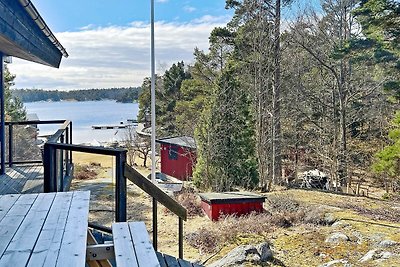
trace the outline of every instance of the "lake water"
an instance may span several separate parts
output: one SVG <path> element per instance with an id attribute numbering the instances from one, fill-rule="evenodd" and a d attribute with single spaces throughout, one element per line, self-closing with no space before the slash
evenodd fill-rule
<path id="1" fill-rule="evenodd" d="M 126 130 L 122 129 L 98 130 L 93 130 L 91 125 L 114 125 L 118 124 L 122 121 L 126 124 L 128 119 L 136 119 L 138 112 L 138 103 L 119 103 L 109 100 L 102 101 L 93 101 L 75 102 L 69 101 L 53 102 L 40 102 L 24 103 L 27 113 L 36 113 L 40 120 L 71 120 L 73 124 L 73 143 L 78 144 L 83 143 L 110 142 L 123 140 L 126 135 Z M 53 134 L 58 129 L 57 126 L 43 125 L 39 127 L 39 135 Z"/>

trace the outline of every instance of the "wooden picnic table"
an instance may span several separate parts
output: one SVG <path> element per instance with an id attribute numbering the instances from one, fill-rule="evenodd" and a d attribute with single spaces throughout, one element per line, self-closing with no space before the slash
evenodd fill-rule
<path id="1" fill-rule="evenodd" d="M 10 266 L 14 267 L 25 266 L 31 267 L 38 266 L 85 266 L 89 204 L 90 192 L 86 191 L 74 191 L 72 192 L 46 193 L 34 194 L 22 194 L 4 195 L 0 196 L 0 267 L 6 267 Z"/>

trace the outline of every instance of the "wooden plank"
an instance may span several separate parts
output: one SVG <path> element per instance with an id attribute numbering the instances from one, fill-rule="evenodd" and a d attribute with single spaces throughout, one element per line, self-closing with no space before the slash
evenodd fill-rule
<path id="1" fill-rule="evenodd" d="M 13 186 L 15 190 L 19 191 L 20 193 L 24 193 L 24 191 L 23 189 L 26 183 L 29 179 L 30 177 L 33 173 L 33 169 L 34 169 L 32 165 L 27 165 L 29 166 L 21 166 L 15 167 L 15 169 L 19 174 L 20 175 L 18 179 L 15 179 L 15 182 Z"/>
<path id="2" fill-rule="evenodd" d="M 177 259 L 169 255 L 164 254 L 164 257 L 168 267 L 180 267 L 179 263 L 178 263 Z"/>
<path id="3" fill-rule="evenodd" d="M 146 266 L 151 267 L 156 266 L 160 266 L 160 263 L 159 263 L 153 247 L 151 242 L 146 228 L 144 222 L 129 222 L 128 224 L 134 246 L 137 259 L 139 266 Z"/>
<path id="4" fill-rule="evenodd" d="M 0 224 L 0 260 L 2 257 L 4 252 L 7 248 L 11 240 L 21 224 L 27 214 L 31 208 L 37 196 L 37 194 L 33 195 L 21 195 L 4 217 L 1 221 Z"/>
<path id="5" fill-rule="evenodd" d="M 128 179 L 162 204 L 179 217 L 186 221 L 187 219 L 187 212 L 185 208 L 159 188 L 141 174 L 131 167 L 125 164 L 124 174 Z"/>
<path id="6" fill-rule="evenodd" d="M 185 260 L 181 259 L 177 259 L 178 263 L 180 267 L 192 267 L 192 264 L 189 262 Z"/>
<path id="7" fill-rule="evenodd" d="M 73 192 L 66 192 L 64 193 L 57 193 L 51 207 L 48 215 L 38 239 L 29 262 L 28 267 L 45 266 L 55 266 L 59 252 L 64 231 L 73 196 Z"/>
<path id="8" fill-rule="evenodd" d="M 114 244 L 115 256 L 116 262 L 116 266 L 121 267 L 137 267 L 139 266 L 137 261 L 133 244 L 131 235 L 129 229 L 128 223 L 112 223 L 112 232 Z"/>
<path id="9" fill-rule="evenodd" d="M 29 175 L 27 175 L 26 180 L 23 185 L 21 191 L 23 193 L 34 193 L 34 192 L 38 193 L 43 192 L 43 188 L 40 187 L 43 185 L 43 179 L 39 179 L 44 177 L 43 176 L 43 166 L 41 165 L 32 165 L 31 169 L 29 171 Z"/>
<path id="10" fill-rule="evenodd" d="M 0 196 L 0 222 L 2 219 L 7 213 L 16 201 L 18 200 L 19 196 L 20 195 L 13 194 L 9 195 Z"/>
<path id="11" fill-rule="evenodd" d="M 65 266 L 69 267 L 76 266 L 85 266 L 87 234 L 90 193 L 90 191 L 75 191 L 73 193 L 73 197 L 66 225 L 56 266 Z"/>
<path id="12" fill-rule="evenodd" d="M 6 176 L 9 178 L 7 182 L 5 192 L 4 190 L 3 194 L 12 193 L 20 193 L 22 192 L 22 188 L 25 182 L 27 181 L 26 176 L 31 168 L 31 166 L 18 166 L 20 167 L 8 168 L 7 171 Z"/>
<path id="13" fill-rule="evenodd" d="M 28 165 L 19 165 L 12 168 L 7 168 L 5 175 L 0 175 L 0 195 L 9 194 L 32 193 L 38 193 L 43 192 L 42 186 L 43 182 L 43 166 L 38 164 L 33 165 L 32 164 Z"/>
<path id="14" fill-rule="evenodd" d="M 39 194 L 16 233 L 9 244 L 3 256 L 0 260 L 0 266 L 25 267 L 29 259 L 34 246 L 36 242 L 54 199 L 55 193 L 49 194 Z"/>
<path id="15" fill-rule="evenodd" d="M 158 252 L 156 252 L 157 257 L 161 267 L 168 267 L 166 264 L 165 260 L 162 253 Z"/>
<path id="16" fill-rule="evenodd" d="M 3 186 L 2 194 L 11 194 L 20 193 L 20 191 L 14 188 L 14 184 L 16 183 L 16 179 L 21 175 L 13 169 L 8 169 L 7 168 Z"/>

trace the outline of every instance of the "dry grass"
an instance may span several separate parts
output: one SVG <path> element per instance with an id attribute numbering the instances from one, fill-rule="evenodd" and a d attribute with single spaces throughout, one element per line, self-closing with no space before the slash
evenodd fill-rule
<path id="1" fill-rule="evenodd" d="M 305 206 L 294 199 L 287 195 L 277 195 L 269 199 L 270 212 L 260 213 L 253 213 L 238 217 L 234 215 L 222 216 L 218 221 L 214 223 L 212 227 L 201 227 L 196 231 L 186 235 L 186 241 L 192 246 L 197 249 L 202 253 L 206 252 L 209 253 L 217 251 L 223 246 L 230 243 L 234 243 L 243 236 L 251 236 L 266 237 L 269 233 L 274 231 L 278 228 L 287 228 L 297 226 L 302 224 L 323 225 L 329 224 L 325 218 L 325 211 L 321 209 L 316 209 L 310 206 Z"/>
<path id="2" fill-rule="evenodd" d="M 81 164 L 85 164 L 96 163 L 101 165 L 102 167 L 107 168 L 111 168 L 115 166 L 115 160 L 113 156 L 101 155 L 86 153 L 77 152 L 73 152 L 73 161 L 76 163 Z"/>
<path id="3" fill-rule="evenodd" d="M 240 217 L 230 216 L 223 217 L 217 222 L 212 222 L 200 212 L 198 198 L 192 189 L 176 196 L 177 200 L 188 208 L 190 216 L 184 226 L 184 258 L 192 261 L 197 260 L 204 261 L 214 255 L 210 262 L 223 256 L 236 246 L 243 244 L 256 244 L 267 240 L 272 243 L 276 258 L 286 266 L 318 266 L 333 259 L 344 258 L 354 263 L 372 247 L 372 243 L 366 238 L 360 246 L 355 240 L 352 232 L 358 232 L 366 237 L 377 234 L 385 238 L 400 242 L 400 226 L 396 220 L 396 212 L 391 215 L 382 214 L 383 210 L 388 210 L 392 203 L 372 199 L 301 190 L 289 190 L 282 192 L 275 192 L 266 194 L 267 200 L 265 204 L 266 212 L 262 214 L 252 214 Z M 164 253 L 177 256 L 178 252 L 178 218 L 164 209 L 159 204 L 158 215 L 158 250 Z M 128 220 L 132 221 L 137 220 L 144 221 L 151 237 L 152 221 L 151 198 L 129 183 L 128 192 Z M 112 222 L 114 205 L 112 183 L 100 191 L 92 193 L 91 209 L 97 209 L 96 213 L 91 211 L 92 220 L 108 225 Z M 326 226 L 327 222 L 325 217 L 328 212 L 352 226 L 340 230 L 351 237 L 352 241 L 332 248 L 324 242 L 325 238 L 338 228 Z M 81 160 L 88 165 L 92 162 L 99 162 L 102 168 L 112 165 L 112 157 L 107 157 L 90 155 L 85 157 L 78 156 L 74 158 L 75 162 Z M 399 260 L 395 258 L 379 266 L 400 266 Z M 75 181 L 81 184 L 94 184 L 103 180 Z M 150 171 L 146 168 L 136 167 L 139 171 L 145 175 Z M 371 210 L 377 211 L 382 210 L 381 214 L 376 213 L 377 217 L 370 217 Z M 382 218 L 393 223 L 381 221 Z M 284 266 L 275 265 L 271 262 L 271 266 Z"/>

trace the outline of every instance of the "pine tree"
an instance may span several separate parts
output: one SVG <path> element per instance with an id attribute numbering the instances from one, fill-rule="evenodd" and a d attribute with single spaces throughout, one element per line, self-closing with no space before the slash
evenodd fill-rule
<path id="1" fill-rule="evenodd" d="M 11 74 L 8 69 L 6 64 L 5 66 L 4 71 L 4 92 L 5 110 L 5 114 L 6 120 L 11 121 L 21 121 L 26 119 L 26 111 L 23 105 L 23 104 L 19 98 L 12 96 L 10 89 L 10 87 L 14 85 L 14 83 L 15 75 Z"/>
<path id="2" fill-rule="evenodd" d="M 397 112 L 395 117 L 392 122 L 393 128 L 389 133 L 389 139 L 391 140 L 391 144 L 386 146 L 384 149 L 376 154 L 375 157 L 377 161 L 372 165 L 372 168 L 376 173 L 384 175 L 384 182 L 387 192 L 390 186 L 394 189 L 396 184 L 400 185 L 400 181 L 399 177 L 400 173 L 400 112 Z"/>

